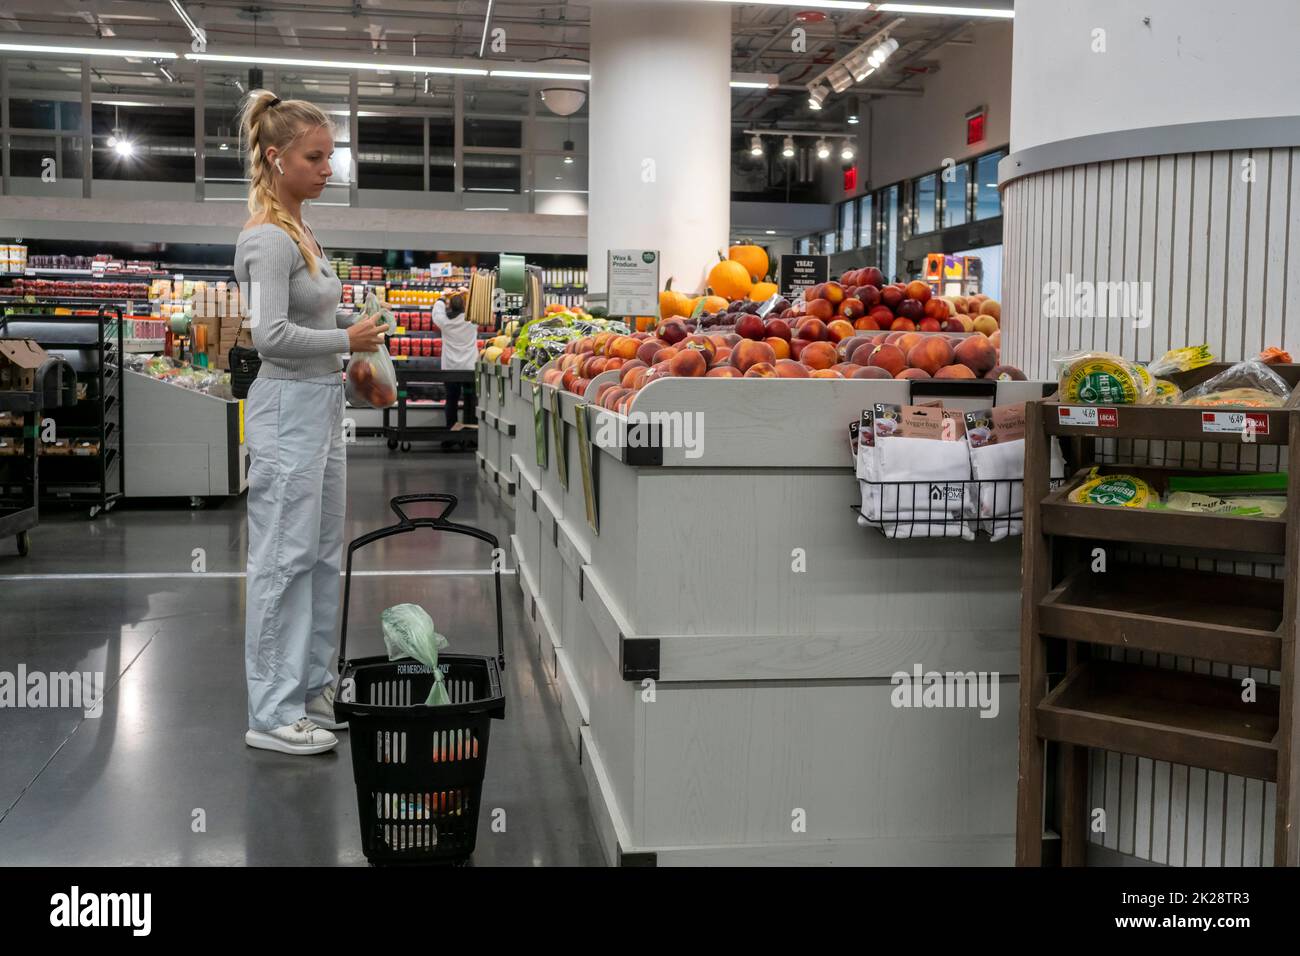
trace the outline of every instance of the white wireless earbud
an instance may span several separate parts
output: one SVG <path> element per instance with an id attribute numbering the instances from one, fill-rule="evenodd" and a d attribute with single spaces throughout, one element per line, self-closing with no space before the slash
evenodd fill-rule
<path id="1" fill-rule="evenodd" d="M 274 161 L 275 166 L 280 174 L 283 175 L 284 171 L 281 159 L 278 156 Z"/>

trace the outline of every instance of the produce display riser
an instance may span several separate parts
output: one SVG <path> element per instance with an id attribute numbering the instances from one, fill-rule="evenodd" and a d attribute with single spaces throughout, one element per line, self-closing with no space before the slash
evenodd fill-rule
<path id="1" fill-rule="evenodd" d="M 908 402 L 907 383 L 875 381 L 662 381 L 643 388 L 634 411 L 706 410 L 700 457 L 687 459 L 680 449 L 662 449 L 663 464 L 625 464 L 631 449 L 596 449 L 600 533 L 590 528 L 582 499 L 576 436 L 568 435 L 570 482 L 552 544 L 545 514 L 541 524 L 539 591 L 545 592 L 548 562 L 560 586 L 561 632 L 556 682 L 570 736 L 577 732 L 598 831 L 611 863 L 654 858 L 666 864 L 815 862 L 1008 864 L 1014 858 L 1020 541 L 892 540 L 855 522 L 861 494 L 850 463 L 847 424 L 876 401 Z M 920 664 L 924 670 L 999 673 L 999 714 L 982 719 L 977 709 L 922 710 L 893 707 L 890 676 Z M 999 385 L 999 404 L 1042 395 L 1037 382 Z M 564 415 L 588 414 L 594 430 L 616 413 L 564 403 Z M 807 810 L 807 832 L 793 832 L 791 813 Z M 944 404 L 978 408 L 989 398 L 962 398 Z M 646 678 L 653 679 L 654 702 L 643 699 Z M 801 547 L 807 571 L 791 567 Z"/>
<path id="2" fill-rule="evenodd" d="M 134 426 L 126 443 L 126 496 L 131 497 L 202 497 L 238 495 L 248 488 L 249 453 L 240 424 L 240 403 L 176 386 L 127 369 L 125 395 L 126 411 Z"/>
<path id="3" fill-rule="evenodd" d="M 1047 640 L 1058 644 L 1051 694 L 1043 698 L 1044 683 L 1027 709 L 1022 699 L 1022 835 L 1019 862 L 1037 864 L 1045 854 L 1031 835 L 1044 808 L 1033 804 L 1034 783 L 1053 771 L 1027 741 L 1049 739 L 1047 752 L 1069 771 L 1048 809 L 1048 824 L 1061 830 L 1064 862 L 1082 864 L 1086 843 L 1161 864 L 1193 866 L 1268 866 L 1297 860 L 1296 841 L 1280 823 L 1297 806 L 1294 660 L 1296 515 L 1291 505 L 1280 520 L 1164 512 L 1165 520 L 1116 540 L 1116 522 L 1090 524 L 1094 537 L 1086 539 L 1054 518 L 1065 509 L 1057 502 L 1078 479 L 1049 496 L 1040 476 L 1025 482 L 1027 547 L 1022 655 L 1040 669 Z M 1237 434 L 1217 433 L 1199 408 L 1119 406 L 1110 410 L 1110 427 L 1077 429 L 1069 470 L 1097 461 L 1112 471 L 1155 476 L 1187 470 L 1221 472 L 1296 471 L 1294 448 L 1299 446 L 1300 366 L 1273 366 L 1294 389 L 1287 408 L 1251 410 L 1263 421 L 1250 443 Z M 1249 724 L 1276 727 L 1270 742 L 1235 727 L 1232 712 L 1247 676 L 1255 681 L 1260 711 Z M 1086 574 L 1086 556 L 1101 545 L 1117 577 L 1144 597 L 1138 604 L 1116 601 L 1111 575 Z M 1097 708 L 1084 678 L 1122 667 L 1127 697 L 1116 692 Z M 1149 684 L 1171 700 L 1194 700 L 1199 720 L 1182 724 L 1185 711 L 1151 708 Z M 1045 402 L 1039 427 L 1047 434 L 1069 431 L 1056 423 L 1056 406 Z M 1177 382 L 1185 388 L 1225 368 L 1221 364 L 1185 373 Z M 1108 825 L 1102 834 L 1088 826 L 1091 808 L 1104 808 Z M 1081 688 L 1064 706 L 1057 702 L 1071 685 Z M 1043 455 L 1031 432 L 1030 463 Z M 1210 529 L 1224 521 L 1237 523 L 1224 533 Z M 1113 627 L 1122 627 L 1125 641 L 1115 642 Z M 1092 721 L 1086 742 L 1079 728 Z"/>

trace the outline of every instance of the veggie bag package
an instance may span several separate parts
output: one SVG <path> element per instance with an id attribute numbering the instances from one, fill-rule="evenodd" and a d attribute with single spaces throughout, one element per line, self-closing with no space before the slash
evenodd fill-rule
<path id="1" fill-rule="evenodd" d="M 405 658 L 415 659 L 429 668 L 434 677 L 434 683 L 424 703 L 429 707 L 452 703 L 444 686 L 444 676 L 438 665 L 438 651 L 448 647 L 449 643 L 444 636 L 436 632 L 431 618 L 421 606 L 407 603 L 390 607 L 382 613 L 381 620 L 384 639 L 390 661 Z"/>
<path id="2" fill-rule="evenodd" d="M 1025 403 L 1018 403 L 965 412 L 965 418 L 973 479 L 979 482 L 967 491 L 965 506 L 967 516 L 979 519 L 979 528 L 989 534 L 993 541 L 1023 534 L 1023 484 L 1026 448 L 1025 441 Z M 1052 436 L 1050 448 L 1050 485 L 1057 488 L 1065 475 L 1065 463 L 1057 438 Z"/>
<path id="3" fill-rule="evenodd" d="M 381 344 L 376 351 L 363 353 L 353 352 L 349 358 L 347 368 L 346 395 L 348 401 L 355 406 L 367 406 L 377 408 L 387 408 L 397 403 L 397 382 L 394 366 L 386 347 Z M 367 296 L 359 322 L 378 321 L 394 328 L 393 316 L 371 291 Z"/>
<path id="4" fill-rule="evenodd" d="M 970 458 L 960 414 L 934 406 L 905 406 L 877 403 L 873 409 L 864 411 L 858 434 L 859 441 L 857 474 L 863 494 L 861 525 L 879 524 L 885 536 L 894 538 L 949 537 L 975 538 L 973 524 L 962 519 L 962 482 L 970 479 Z"/>

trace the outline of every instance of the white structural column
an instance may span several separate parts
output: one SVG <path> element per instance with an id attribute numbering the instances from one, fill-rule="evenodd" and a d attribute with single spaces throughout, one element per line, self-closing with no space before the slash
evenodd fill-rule
<path id="1" fill-rule="evenodd" d="M 588 244 L 589 288 L 594 295 L 605 293 L 607 251 L 612 248 L 658 249 L 662 253 L 661 278 L 675 277 L 675 287 L 687 292 L 700 287 L 709 264 L 728 243 L 730 195 L 730 5 L 679 0 L 594 0 L 591 12 L 591 51 Z"/>
<path id="2" fill-rule="evenodd" d="M 1051 356 L 1083 349 L 1107 350 L 1145 363 L 1176 347 L 1206 343 L 1222 361 L 1253 357 L 1266 345 L 1296 346 L 1300 341 L 1300 102 L 1295 94 L 1300 72 L 1291 50 L 1300 31 L 1300 5 L 1293 0 L 1263 0 L 1235 5 L 1209 0 L 1095 0 L 1089 3 L 1017 0 L 1013 45 L 1011 151 L 1000 167 L 1004 216 L 1002 359 L 1034 377 L 1052 376 Z M 1088 834 L 1091 846 L 1174 866 L 1259 866 L 1273 862 L 1276 783 L 1095 749 L 1090 751 L 1088 811 L 1105 810 L 1105 830 Z M 1277 672 L 1123 649 L 1110 649 L 1112 658 L 1276 684 Z M 1156 464 L 1196 464 L 1196 445 L 1133 441 L 1132 458 Z M 1264 452 L 1224 450 L 1221 461 L 1271 468 Z M 1242 566 L 1215 562 L 1216 570 L 1241 572 Z"/>
<path id="3" fill-rule="evenodd" d="M 1003 359 L 1033 375 L 1048 375 L 1052 353 L 1095 347 L 1147 362 L 1172 347 L 1207 342 L 1225 361 L 1250 357 L 1266 346 L 1300 341 L 1300 284 L 1292 280 L 1300 264 L 1300 103 L 1295 94 L 1300 68 L 1288 52 L 1300 30 L 1300 5 L 1291 0 L 1260 0 L 1238 11 L 1213 0 L 1149 0 L 1138 9 L 1123 0 L 1062 5 L 1058 0 L 1020 0 L 1016 6 L 1012 84 L 1011 155 L 1000 165 L 1004 208 Z M 1120 314 L 1052 313 L 1050 289 L 1089 290 L 1110 298 L 1114 283 L 1125 283 Z"/>

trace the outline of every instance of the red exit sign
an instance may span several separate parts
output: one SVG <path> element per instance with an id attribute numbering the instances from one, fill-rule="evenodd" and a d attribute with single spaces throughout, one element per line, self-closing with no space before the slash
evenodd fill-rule
<path id="1" fill-rule="evenodd" d="M 983 141 L 985 137 L 985 128 L 986 112 L 981 108 L 966 115 L 966 145 L 973 145 Z"/>

